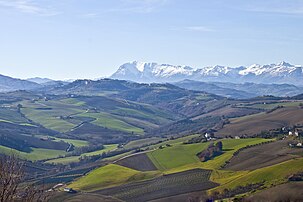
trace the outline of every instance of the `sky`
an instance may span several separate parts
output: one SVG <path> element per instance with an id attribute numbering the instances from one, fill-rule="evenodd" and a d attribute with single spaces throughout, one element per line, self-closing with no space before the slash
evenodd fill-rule
<path id="1" fill-rule="evenodd" d="M 111 75 L 122 64 L 133 60 L 179 65 L 188 65 L 196 68 L 215 65 L 238 66 L 243 65 L 276 63 L 283 61 L 303 65 L 303 0 L 166 0 L 0 0 L 0 74 L 19 78 L 46 77 L 54 79 L 99 78 Z"/>

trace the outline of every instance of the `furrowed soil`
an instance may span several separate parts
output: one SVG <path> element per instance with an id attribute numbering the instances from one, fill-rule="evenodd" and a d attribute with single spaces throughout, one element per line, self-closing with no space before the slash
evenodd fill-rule
<path id="1" fill-rule="evenodd" d="M 209 181 L 211 170 L 195 169 L 191 170 L 182 172 L 163 176 L 155 179 L 124 185 L 95 192 L 95 193 L 105 195 L 109 195 L 127 202 L 138 202 L 147 201 L 174 196 L 181 194 L 198 191 L 207 190 L 218 186 L 218 184 L 213 182 Z"/>
<path id="2" fill-rule="evenodd" d="M 216 136 L 220 136 L 223 137 L 228 136 L 253 135 L 261 133 L 261 131 L 266 131 L 272 129 L 276 129 L 281 128 L 286 126 L 290 126 L 303 123 L 303 109 L 299 107 L 286 107 L 284 108 L 278 109 L 272 112 L 268 113 L 263 113 L 246 116 L 234 119 L 231 120 L 230 124 L 226 125 L 216 133 Z"/>
<path id="3" fill-rule="evenodd" d="M 283 184 L 263 191 L 256 194 L 252 196 L 245 198 L 244 201 L 259 202 L 278 201 L 303 201 L 303 182 L 291 182 L 289 183 Z"/>
<path id="4" fill-rule="evenodd" d="M 303 152 L 303 148 L 292 148 L 288 147 L 288 140 L 282 140 L 260 145 L 254 146 L 250 148 L 245 149 L 241 151 L 229 161 L 231 162 L 225 166 L 225 170 L 232 170 L 236 171 L 247 170 L 253 170 L 273 165 L 295 158 L 300 157 L 299 154 Z"/>
<path id="5" fill-rule="evenodd" d="M 143 153 L 141 154 L 135 155 L 128 157 L 122 159 L 117 161 L 115 164 L 116 164 L 126 167 L 136 170 L 143 171 L 156 171 L 157 169 L 156 167 L 150 159 L 145 153 Z"/>

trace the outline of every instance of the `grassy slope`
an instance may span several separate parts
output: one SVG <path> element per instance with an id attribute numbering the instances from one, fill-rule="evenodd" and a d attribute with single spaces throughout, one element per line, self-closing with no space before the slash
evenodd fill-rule
<path id="1" fill-rule="evenodd" d="M 81 140 L 69 139 L 55 138 L 55 140 L 53 141 L 60 142 L 58 141 L 63 141 L 74 145 L 76 147 L 81 147 L 88 146 L 89 144 L 89 142 L 87 141 Z"/>
<path id="2" fill-rule="evenodd" d="M 203 143 L 188 145 L 177 145 L 172 147 L 154 151 L 148 154 L 153 162 L 155 163 L 160 170 L 164 170 L 167 173 L 172 173 L 191 169 L 196 168 L 202 168 L 215 170 L 220 168 L 220 166 L 224 165 L 225 161 L 231 158 L 234 152 L 245 146 L 250 145 L 254 145 L 259 143 L 269 141 L 264 139 L 258 138 L 252 138 L 248 139 L 242 139 L 238 140 L 234 139 L 226 139 L 222 140 L 223 144 L 223 149 L 225 150 L 224 154 L 214 158 L 215 159 L 205 162 L 200 162 L 196 155 L 199 152 L 203 150 L 207 147 L 208 143 Z"/>
<path id="3" fill-rule="evenodd" d="M 70 130 L 76 126 L 76 125 L 69 122 L 65 120 L 60 119 L 59 117 L 62 116 L 68 116 L 74 114 L 81 113 L 84 111 L 81 109 L 76 105 L 69 104 L 60 102 L 61 101 L 40 101 L 38 102 L 32 103 L 28 102 L 24 102 L 21 104 L 25 107 L 21 109 L 21 110 L 23 114 L 30 119 L 42 125 L 47 128 L 61 132 L 66 132 Z"/>
<path id="4" fill-rule="evenodd" d="M 226 188 L 231 189 L 232 189 L 238 186 L 244 186 L 250 183 L 256 183 L 265 182 L 265 185 L 270 186 L 280 184 L 286 182 L 288 177 L 291 175 L 299 172 L 302 171 L 303 165 L 303 158 L 299 159 L 296 159 L 287 161 L 282 163 L 267 167 L 259 169 L 252 171 L 248 171 L 236 172 L 232 175 L 230 175 L 234 177 L 233 178 L 225 176 L 217 179 L 216 178 L 212 179 L 218 182 L 221 181 L 221 186 L 210 191 L 212 191 L 216 190 L 217 191 L 221 191 Z M 226 179 L 223 182 L 222 179 Z"/>
<path id="5" fill-rule="evenodd" d="M 21 116 L 21 114 L 17 112 L 18 111 L 12 109 L 0 108 L 0 121 L 12 123 L 19 124 L 26 124 L 28 122 L 25 118 Z"/>
<path id="6" fill-rule="evenodd" d="M 175 145 L 171 146 L 173 147 L 168 147 L 163 149 L 159 149 L 148 153 L 148 156 L 159 170 L 165 170 L 174 168 L 186 165 L 200 162 L 199 158 L 197 158 L 196 154 L 201 151 L 202 151 L 207 148 L 208 144 L 209 143 L 203 143 L 199 144 L 181 145 L 183 144 Z"/>
<path id="7" fill-rule="evenodd" d="M 21 158 L 33 161 L 42 160 L 47 159 L 54 158 L 58 157 L 62 155 L 62 156 L 66 154 L 67 153 L 61 150 L 42 149 L 40 148 L 32 148 L 32 152 L 29 153 L 21 152 L 17 150 L 2 146 L 0 146 L 0 153 L 8 154 L 12 154 L 12 153 L 16 154 Z"/>
<path id="8" fill-rule="evenodd" d="M 208 145 L 208 143 L 202 143 L 187 145 L 182 144 L 183 140 L 188 139 L 188 137 L 178 139 L 169 141 L 172 147 L 151 151 L 148 155 L 162 173 L 173 173 L 198 168 L 205 168 L 214 170 L 212 177 L 212 180 L 217 182 L 224 183 L 234 180 L 248 172 L 235 172 L 218 170 L 232 155 L 237 150 L 248 145 L 252 145 L 269 140 L 257 138 L 236 140 L 234 139 L 230 139 L 222 140 L 225 151 L 223 155 L 217 157 L 207 162 L 200 162 L 196 155 L 199 152 L 205 149 Z M 160 173 L 158 172 L 149 172 L 145 173 L 115 165 L 110 165 L 97 169 L 86 176 L 71 184 L 71 187 L 87 191 L 97 190 L 105 187 L 109 187 L 127 183 L 138 180 L 150 179 Z M 160 145 L 164 145 L 168 142 L 165 142 Z"/>
<path id="9" fill-rule="evenodd" d="M 125 149 L 129 149 L 139 147 L 141 147 L 145 145 L 156 143 L 162 140 L 166 140 L 164 138 L 154 137 L 150 138 L 148 138 L 136 140 L 132 141 L 128 143 L 124 146 Z"/>
<path id="10" fill-rule="evenodd" d="M 84 113 L 78 116 L 94 118 L 97 119 L 91 123 L 103 127 L 109 128 L 114 130 L 118 130 L 130 133 L 133 132 L 139 134 L 143 134 L 144 132 L 144 130 L 140 128 L 136 127 L 118 119 L 107 113 L 101 112 L 103 113 Z"/>
<path id="11" fill-rule="evenodd" d="M 91 191 L 98 190 L 105 188 L 120 185 L 126 183 L 143 180 L 149 179 L 155 177 L 157 174 L 157 172 L 142 172 L 131 169 L 121 166 L 113 164 L 109 164 L 109 165 L 99 168 L 91 172 L 87 175 L 81 178 L 70 185 L 68 186 L 77 190 L 87 191 Z"/>
<path id="12" fill-rule="evenodd" d="M 105 152 L 111 151 L 116 149 L 118 145 L 117 144 L 113 144 L 111 145 L 104 145 L 105 148 L 101 150 L 96 151 L 87 153 L 84 153 L 79 156 L 73 156 L 69 157 L 61 158 L 56 159 L 47 161 L 46 163 L 63 164 L 68 164 L 74 162 L 78 162 L 80 161 L 80 157 L 89 156 L 99 155 Z"/>

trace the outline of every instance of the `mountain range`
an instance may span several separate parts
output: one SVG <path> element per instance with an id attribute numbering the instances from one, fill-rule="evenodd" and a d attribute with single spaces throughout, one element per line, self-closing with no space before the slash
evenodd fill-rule
<path id="1" fill-rule="evenodd" d="M 239 99 L 246 99 L 266 95 L 270 95 L 282 97 L 291 96 L 302 94 L 303 90 L 303 83 L 302 81 L 303 75 L 302 71 L 303 67 L 298 65 L 292 65 L 286 62 L 282 62 L 277 64 L 263 65 L 254 65 L 247 67 L 238 67 L 234 68 L 221 66 L 208 67 L 197 69 L 187 66 L 176 66 L 165 64 L 135 62 L 125 63 L 108 79 L 132 81 L 126 85 L 137 86 L 135 82 L 142 83 L 169 83 L 184 89 L 207 92 L 207 93 L 214 94 L 224 97 Z M 120 86 L 120 83 L 114 82 L 110 82 L 106 79 L 94 80 L 79 80 L 67 82 L 68 81 L 57 81 L 46 78 L 40 78 L 38 77 L 25 80 L 0 75 L 0 92 L 8 92 L 20 90 L 46 92 L 50 91 L 60 94 L 67 92 L 77 94 L 77 93 L 86 94 L 97 94 L 101 91 L 106 91 L 109 89 L 124 90 L 125 86 Z"/>
<path id="2" fill-rule="evenodd" d="M 148 63 L 136 61 L 124 64 L 109 78 L 116 79 L 127 80 L 146 83 L 159 82 L 175 82 L 187 79 L 191 80 L 207 82 L 220 82 L 243 83 L 248 82 L 269 84 L 273 83 L 278 84 L 285 84 L 283 83 L 298 85 L 303 85 L 303 66 L 299 65 L 295 65 L 285 62 L 281 62 L 277 64 L 260 65 L 256 64 L 246 67 L 242 66 L 238 67 L 218 66 L 220 65 L 200 68 L 195 68 L 188 66 L 177 66 L 168 64 Z"/>

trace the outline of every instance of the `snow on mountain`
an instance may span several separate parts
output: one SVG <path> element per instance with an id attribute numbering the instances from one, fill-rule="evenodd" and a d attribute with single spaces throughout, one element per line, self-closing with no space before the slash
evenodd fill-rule
<path id="1" fill-rule="evenodd" d="M 246 67 L 242 66 L 240 67 L 216 66 L 212 66 L 201 68 L 195 68 L 187 66 L 176 66 L 167 64 L 147 63 L 136 61 L 124 64 L 110 77 L 114 79 L 128 80 L 138 82 L 144 82 L 148 83 L 153 82 L 175 82 L 187 79 L 202 81 L 230 82 L 237 83 L 244 82 L 267 83 L 287 83 L 299 85 L 303 85 L 303 67 L 300 65 L 293 65 L 286 62 L 282 62 L 277 64 L 262 65 L 256 64 Z"/>

